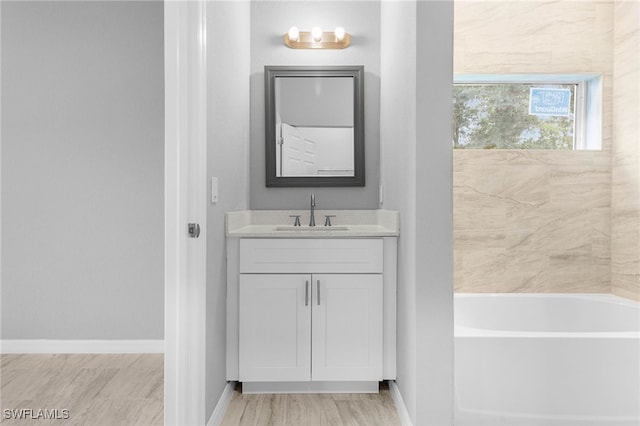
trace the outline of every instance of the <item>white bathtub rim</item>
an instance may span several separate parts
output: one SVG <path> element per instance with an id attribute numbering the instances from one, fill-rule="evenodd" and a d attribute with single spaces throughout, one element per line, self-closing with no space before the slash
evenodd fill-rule
<path id="1" fill-rule="evenodd" d="M 484 338 L 488 337 L 507 338 L 598 338 L 610 338 L 633 339 L 640 339 L 640 332 L 636 332 L 632 331 L 628 332 L 557 332 L 511 331 L 475 328 L 460 326 L 454 326 L 454 337 L 471 337 Z"/>
<path id="2" fill-rule="evenodd" d="M 640 307 L 640 303 L 623 297 L 608 293 L 476 293 L 458 292 L 454 294 L 455 298 L 478 298 L 482 297 L 499 298 L 547 298 L 551 297 L 558 298 L 581 298 L 596 301 L 606 301 L 609 303 L 614 303 L 636 308 Z"/>
<path id="3" fill-rule="evenodd" d="M 530 338 L 607 338 L 640 339 L 640 331 L 600 331 L 594 332 L 572 331 L 537 331 L 503 330 L 454 325 L 454 337 L 475 337 Z M 605 293 L 455 293 L 455 298 L 467 299 L 480 298 L 502 299 L 517 298 L 527 299 L 538 298 L 581 299 L 592 301 L 610 303 L 640 310 L 640 303 L 616 295 Z"/>
<path id="4" fill-rule="evenodd" d="M 596 425 L 600 426 L 605 424 L 613 426 L 620 425 L 636 424 L 640 418 L 633 416 L 591 416 L 569 415 L 548 415 L 507 411 L 479 410 L 464 408 L 460 408 L 456 400 L 455 416 L 457 420 L 462 416 L 467 416 L 472 415 L 476 418 L 480 416 L 494 421 L 499 418 L 509 418 L 513 420 L 525 420 L 530 421 L 535 420 L 539 421 L 552 422 L 563 426 L 574 425 L 586 426 L 591 425 Z"/>
<path id="5" fill-rule="evenodd" d="M 512 329 L 473 328 L 473 322 L 465 322 L 472 327 L 455 326 L 456 350 L 456 395 L 454 424 L 462 426 L 494 426 L 498 424 L 524 426 L 613 426 L 640 426 L 637 405 L 622 404 L 622 410 L 608 398 L 613 397 L 622 377 L 631 379 L 637 376 L 628 372 L 639 370 L 631 363 L 631 371 L 626 367 L 629 359 L 636 360 L 640 341 L 640 330 L 618 331 L 614 328 L 591 332 L 586 329 L 546 329 L 524 328 L 518 329 L 514 321 Z M 576 387 L 564 386 L 570 393 L 561 410 L 544 404 L 544 398 L 537 402 L 521 404 L 517 392 L 504 390 L 511 386 L 492 387 L 492 374 L 513 379 L 513 386 L 517 389 L 519 385 L 535 389 L 542 396 L 548 383 L 544 380 L 536 381 L 538 368 L 524 369 L 525 373 L 514 376 L 504 373 L 512 371 L 510 362 L 492 355 L 508 353 L 523 364 L 537 365 L 535 361 L 544 358 L 541 354 L 569 353 L 586 348 L 593 353 L 594 360 L 606 359 L 605 353 L 625 354 L 629 356 L 616 357 L 615 368 L 605 378 L 597 377 L 601 382 L 597 392 L 582 395 Z M 473 298 L 504 299 L 504 304 L 510 304 L 510 299 L 520 298 L 525 303 L 533 298 L 582 299 L 628 306 L 635 310 L 640 308 L 639 303 L 608 294 L 571 294 L 537 293 L 517 294 L 465 293 L 455 295 L 459 298 Z M 574 357 L 569 356 L 564 363 L 543 365 L 545 377 L 564 377 L 566 383 L 582 383 L 573 379 L 576 372 L 572 370 L 565 376 L 566 366 Z M 502 309 L 500 299 L 493 305 L 486 305 L 482 315 L 497 315 L 497 319 L 502 319 L 499 312 L 493 312 L 494 308 Z M 593 401 L 596 396 L 602 407 L 592 410 L 583 409 L 583 400 Z M 474 368 L 460 368 L 458 363 L 479 361 Z M 637 379 L 633 379 L 634 391 L 632 400 L 637 400 Z M 599 394 L 601 389 L 614 389 L 601 398 Z M 484 359 L 499 360 L 494 363 L 484 363 Z M 509 312 L 522 313 L 516 303 L 516 309 Z M 472 396 L 487 394 L 486 401 L 484 397 L 477 398 Z M 495 401 L 508 401 L 503 406 Z M 466 321 L 463 308 L 462 320 Z M 469 307 L 473 308 L 476 303 L 470 303 Z M 527 307 L 538 306 L 536 302 Z"/>

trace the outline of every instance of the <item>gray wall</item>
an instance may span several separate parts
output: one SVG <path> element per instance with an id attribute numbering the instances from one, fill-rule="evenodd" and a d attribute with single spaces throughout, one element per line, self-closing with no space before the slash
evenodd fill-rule
<path id="1" fill-rule="evenodd" d="M 416 238 L 415 183 L 416 163 L 415 159 L 416 141 L 416 5 L 414 1 L 382 2 L 381 41 L 381 112 L 380 129 L 382 142 L 381 147 L 381 178 L 385 191 L 382 208 L 400 211 L 401 231 L 398 243 L 397 337 L 397 383 L 408 411 L 415 424 L 416 400 L 416 337 L 416 259 L 415 254 Z"/>
<path id="2" fill-rule="evenodd" d="M 249 158 L 248 154 L 249 132 L 249 43 L 250 25 L 249 2 L 225 2 L 215 1 L 207 5 L 208 113 L 208 175 L 219 178 L 219 203 L 209 204 L 207 218 L 207 264 L 206 385 L 205 394 L 206 408 L 205 419 L 209 419 L 226 384 L 226 254 L 224 228 L 224 214 L 228 211 L 248 209 Z"/>
<path id="3" fill-rule="evenodd" d="M 453 310 L 451 107 L 453 5 L 451 1 L 434 2 L 402 1 L 332 3 L 267 1 L 251 3 L 250 78 L 251 119 L 250 156 L 251 161 L 250 200 L 252 209 L 307 208 L 309 189 L 265 189 L 264 184 L 264 125 L 263 68 L 264 64 L 365 64 L 367 95 L 367 115 L 367 135 L 375 135 L 376 146 L 374 160 L 367 159 L 368 188 L 316 190 L 321 208 L 377 208 L 377 178 L 381 175 L 386 194 L 383 208 L 400 210 L 402 226 L 399 244 L 398 323 L 398 385 L 415 425 L 452 425 L 453 401 Z M 246 193 L 242 181 L 247 165 L 241 154 L 244 141 L 241 130 L 245 124 L 242 80 L 246 63 L 239 46 L 234 58 L 223 47 L 210 62 L 210 77 L 219 72 L 226 85 L 218 87 L 210 106 L 210 123 L 218 123 L 210 129 L 209 158 L 212 174 L 225 174 L 237 166 L 236 209 L 244 208 L 242 198 Z M 344 51 L 294 51 L 282 46 L 281 35 L 293 24 L 305 29 L 317 24 L 328 26 L 342 23 L 354 37 L 354 45 Z M 213 346 L 224 334 L 209 318 L 208 325 L 216 334 L 208 339 L 207 414 L 211 411 L 222 386 L 222 351 Z M 245 46 L 242 30 L 247 25 L 239 8 L 234 12 L 227 10 L 239 23 L 239 32 L 227 38 Z M 213 262 L 211 247 L 218 244 L 211 228 L 220 225 L 220 215 L 212 216 L 210 207 L 208 253 Z M 208 308 L 223 310 L 220 297 L 208 297 Z M 224 139 L 234 147 L 217 145 L 216 138 Z M 224 21 L 214 21 L 221 32 L 226 28 Z M 240 70 L 233 78 L 225 73 L 233 69 Z M 219 154 L 219 172 L 212 164 Z M 374 189 L 370 180 L 372 172 L 377 177 Z M 212 283 L 207 291 L 221 292 Z M 217 111 L 215 106 L 227 104 L 228 108 Z M 371 137 L 367 136 L 367 148 L 369 155 Z M 225 197 L 221 179 L 221 203 Z"/>
<path id="4" fill-rule="evenodd" d="M 163 176 L 164 122 L 163 3 L 157 2 L 15 2 L 2 1 L 2 192 L 2 339 L 163 339 Z"/>
<path id="5" fill-rule="evenodd" d="M 454 345 L 453 310 L 453 161 L 451 118 L 452 114 L 453 52 L 453 0 L 417 1 L 416 62 L 416 161 L 416 249 L 416 356 L 418 360 L 416 378 L 418 384 L 416 418 L 415 424 L 434 425 L 453 424 L 454 369 L 453 364 Z"/>
<path id="6" fill-rule="evenodd" d="M 354 126 L 354 101 L 353 97 L 354 83 L 353 77 L 331 78 L 300 78 L 278 77 L 276 81 L 276 109 L 282 122 L 296 126 Z"/>
<path id="7" fill-rule="evenodd" d="M 379 34 L 380 14 L 380 3 L 373 1 L 354 1 L 336 2 L 314 1 L 295 2 L 287 1 L 259 1 L 251 3 L 251 133 L 250 151 L 251 165 L 250 190 L 250 209 L 308 209 L 310 192 L 317 195 L 317 209 L 373 209 L 379 207 L 378 199 L 380 148 L 379 126 L 380 112 L 380 38 Z M 350 188 L 265 188 L 265 142 L 264 65 L 365 65 L 365 172 L 366 186 Z M 341 24 L 352 36 L 352 46 L 343 50 L 299 50 L 287 48 L 283 43 L 283 36 L 293 24 L 304 31 L 318 25 L 328 30 Z"/>
<path id="8" fill-rule="evenodd" d="M 400 211 L 401 219 L 398 260 L 398 385 L 414 425 L 452 425 L 453 399 L 453 280 L 452 231 L 452 163 L 451 132 L 453 1 L 413 1 L 407 2 L 383 2 L 381 96 L 382 179 L 386 194 L 383 207 Z"/>

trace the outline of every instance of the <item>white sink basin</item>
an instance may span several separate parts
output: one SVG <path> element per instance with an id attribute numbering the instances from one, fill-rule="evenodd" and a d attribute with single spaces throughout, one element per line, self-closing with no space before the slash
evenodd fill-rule
<path id="1" fill-rule="evenodd" d="M 298 226 L 289 225 L 285 226 L 279 226 L 274 229 L 277 231 L 306 231 L 304 232 L 313 231 L 327 232 L 330 231 L 348 231 L 350 227 L 346 226 L 318 226 L 314 227 L 306 226 Z"/>
<path id="2" fill-rule="evenodd" d="M 226 227 L 225 232 L 228 237 L 249 238 L 283 238 L 287 239 L 300 238 L 339 238 L 393 237 L 399 235 L 399 213 L 395 211 L 381 210 L 316 210 L 317 226 L 309 227 L 309 210 L 244 210 L 226 213 Z M 334 217 L 334 226 L 324 227 L 324 216 Z M 293 226 L 293 216 L 299 216 L 302 226 Z"/>

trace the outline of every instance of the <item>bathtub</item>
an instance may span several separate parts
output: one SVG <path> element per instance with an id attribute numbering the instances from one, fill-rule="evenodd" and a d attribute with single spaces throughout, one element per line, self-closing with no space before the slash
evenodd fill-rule
<path id="1" fill-rule="evenodd" d="M 640 304 L 612 295 L 576 294 L 455 294 L 455 425 L 478 425 L 632 426 L 640 425 Z"/>

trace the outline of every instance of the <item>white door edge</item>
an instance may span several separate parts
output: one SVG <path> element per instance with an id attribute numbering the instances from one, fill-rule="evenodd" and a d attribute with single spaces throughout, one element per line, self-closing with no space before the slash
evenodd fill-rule
<path id="1" fill-rule="evenodd" d="M 165 62 L 165 360 L 164 413 L 166 425 L 186 425 L 205 424 L 205 358 L 206 244 L 206 11 L 205 0 L 169 1 L 164 3 Z M 187 231 L 188 222 L 199 222 L 201 230 L 199 238 L 189 238 Z"/>

